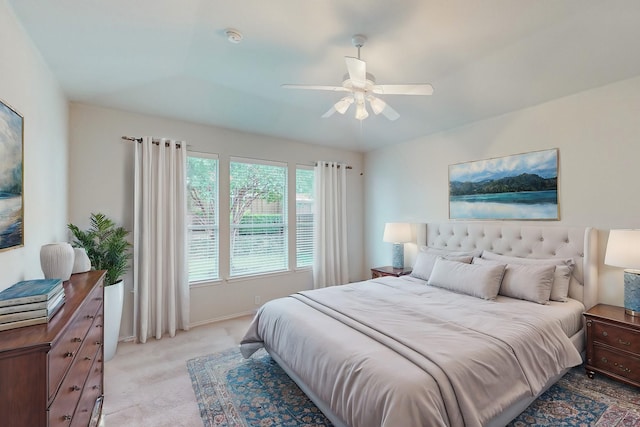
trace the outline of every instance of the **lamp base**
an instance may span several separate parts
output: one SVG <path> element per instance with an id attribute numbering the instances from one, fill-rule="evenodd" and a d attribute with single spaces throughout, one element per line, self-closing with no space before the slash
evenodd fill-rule
<path id="1" fill-rule="evenodd" d="M 404 268 L 404 244 L 400 243 L 396 243 L 394 244 L 393 245 L 393 250 L 392 267 L 397 269 L 401 269 Z"/>
<path id="2" fill-rule="evenodd" d="M 640 316 L 640 272 L 634 270 L 634 271 L 625 270 L 624 275 L 624 305 L 626 314 L 634 316 Z"/>

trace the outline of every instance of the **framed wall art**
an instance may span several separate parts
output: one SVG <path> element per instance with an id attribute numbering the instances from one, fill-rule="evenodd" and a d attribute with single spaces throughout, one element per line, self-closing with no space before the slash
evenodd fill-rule
<path id="1" fill-rule="evenodd" d="M 0 251 L 23 246 L 24 242 L 23 181 L 23 116 L 0 100 Z"/>
<path id="2" fill-rule="evenodd" d="M 559 220 L 558 197 L 558 148 L 540 151 L 450 165 L 449 170 L 449 219 L 525 220 Z"/>

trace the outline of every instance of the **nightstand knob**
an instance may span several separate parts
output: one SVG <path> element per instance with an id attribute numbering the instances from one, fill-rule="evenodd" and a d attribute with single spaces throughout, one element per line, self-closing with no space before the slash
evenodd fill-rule
<path id="1" fill-rule="evenodd" d="M 606 337 L 607 335 L 608 337 L 608 334 L 605 330 L 604 332 L 603 330 L 602 335 Z"/>
<path id="2" fill-rule="evenodd" d="M 619 339 L 618 342 L 623 345 L 628 346 L 632 345 L 630 341 L 625 341 L 621 339 Z"/>
<path id="3" fill-rule="evenodd" d="M 608 363 L 608 359 L 604 357 L 601 358 L 603 359 L 601 359 L 603 363 Z"/>

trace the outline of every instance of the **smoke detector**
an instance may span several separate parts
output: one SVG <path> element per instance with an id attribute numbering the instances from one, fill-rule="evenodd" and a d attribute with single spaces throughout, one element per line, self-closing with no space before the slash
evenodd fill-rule
<path id="1" fill-rule="evenodd" d="M 230 28 L 229 28 L 225 30 L 225 33 L 229 42 L 236 44 L 240 43 L 241 42 L 243 38 L 242 34 L 238 30 Z"/>

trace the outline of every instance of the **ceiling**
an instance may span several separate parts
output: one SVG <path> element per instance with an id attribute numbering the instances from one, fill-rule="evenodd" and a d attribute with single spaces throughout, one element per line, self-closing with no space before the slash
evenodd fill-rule
<path id="1" fill-rule="evenodd" d="M 640 0 L 303 0 L 55 0 L 7 0 L 71 100 L 312 143 L 365 151 L 412 139 L 592 88 L 639 75 Z M 357 56 L 350 37 L 358 32 L 369 37 L 361 56 L 380 84 L 431 83 L 436 91 L 432 96 L 387 96 L 383 97 L 401 116 L 396 122 L 373 114 L 362 122 L 355 119 L 353 106 L 346 114 L 320 118 L 340 97 L 341 93 L 282 89 L 281 83 L 339 85 L 346 70 L 343 56 Z M 245 36 L 240 44 L 231 44 L 224 33 L 227 27 L 236 28 Z"/>

